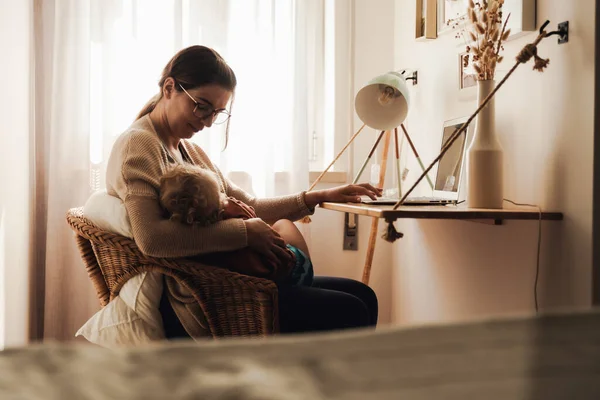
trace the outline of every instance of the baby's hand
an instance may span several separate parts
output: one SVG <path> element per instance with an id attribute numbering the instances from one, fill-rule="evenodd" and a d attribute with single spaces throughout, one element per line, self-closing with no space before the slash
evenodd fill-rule
<path id="1" fill-rule="evenodd" d="M 252 218 L 256 218 L 256 214 L 253 208 L 248 206 L 242 202 L 234 198 L 228 198 L 226 204 L 224 201 L 224 208 L 223 212 L 224 218 L 242 218 L 247 219 Z"/>

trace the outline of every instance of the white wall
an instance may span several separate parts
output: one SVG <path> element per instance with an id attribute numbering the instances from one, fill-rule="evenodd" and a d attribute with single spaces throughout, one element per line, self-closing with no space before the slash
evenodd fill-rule
<path id="1" fill-rule="evenodd" d="M 497 127 L 505 153 L 505 197 L 515 201 L 542 205 L 544 209 L 562 211 L 566 218 L 560 222 L 544 222 L 539 299 L 541 308 L 591 306 L 592 171 L 593 163 L 594 1 L 537 0 L 538 27 L 548 18 L 553 29 L 562 21 L 570 21 L 570 42 L 559 46 L 555 37 L 544 40 L 539 47 L 540 56 L 551 58 L 549 68 L 543 73 L 533 72 L 531 64 L 520 67 L 496 96 Z M 403 220 L 395 224 L 406 236 L 394 245 L 393 321 L 406 324 L 434 321 L 453 321 L 481 316 L 531 312 L 533 308 L 533 288 L 536 256 L 537 222 L 509 222 L 502 226 L 490 226 L 471 222 Z M 428 42 L 414 41 L 415 6 L 413 0 L 395 0 L 395 68 L 418 68 L 420 83 L 413 91 L 414 99 L 407 124 L 424 159 L 429 160 L 436 156 L 443 120 L 468 115 L 476 109 L 475 90 L 458 93 L 458 53 L 462 48 L 450 34 Z M 512 66 L 512 61 L 523 45 L 534 40 L 536 32 L 506 43 L 504 62 L 497 80 Z M 413 164 L 409 180 L 416 178 L 417 167 Z"/>
<path id="2" fill-rule="evenodd" d="M 3 94 L 0 98 L 0 181 L 3 187 L 0 195 L 0 347 L 25 344 L 27 338 L 28 294 L 30 200 L 29 176 L 30 92 L 30 36 L 31 1 L 0 0 L 0 45 L 3 60 L 0 64 L 0 74 L 3 78 Z"/>
<path id="3" fill-rule="evenodd" d="M 505 153 L 505 197 L 520 202 L 539 204 L 544 208 L 561 211 L 566 215 L 563 222 L 543 222 L 541 269 L 538 297 L 541 309 L 591 305 L 592 164 L 593 158 L 594 1 L 537 0 L 538 26 L 548 18 L 552 27 L 565 20 L 570 21 L 570 43 L 558 46 L 555 37 L 544 40 L 540 46 L 540 54 L 551 59 L 550 67 L 542 74 L 532 71 L 531 65 L 521 66 L 496 96 L 497 126 Z M 405 220 L 395 224 L 406 236 L 393 245 L 378 239 L 371 281 L 380 301 L 382 323 L 410 324 L 433 321 L 447 322 L 494 315 L 532 312 L 537 240 L 537 222 L 511 221 L 500 227 L 460 221 L 429 221 Z M 450 33 L 428 42 L 414 41 L 414 0 L 378 0 L 376 8 L 371 0 L 354 0 L 354 38 L 350 85 L 353 94 L 373 76 L 392 69 L 415 68 L 419 71 L 420 84 L 412 89 L 413 104 L 406 124 L 424 160 L 436 157 L 443 120 L 469 115 L 476 107 L 476 89 L 458 92 L 458 53 L 463 50 Z M 371 220 L 360 218 L 360 251 L 342 251 L 343 213 L 318 209 L 314 218 L 311 250 L 318 273 L 361 278 Z M 535 32 L 506 43 L 505 62 L 500 68 L 498 79 L 511 67 L 510 61 L 523 46 L 535 38 Z M 374 131 L 360 135 L 354 148 L 353 169 L 357 170 L 374 140 Z M 419 168 L 406 150 L 403 157 L 410 170 L 409 182 L 417 177 Z M 388 168 L 387 187 L 393 187 L 392 169 Z M 355 116 L 350 135 L 362 125 Z M 428 194 L 427 184 L 418 187 L 417 194 Z"/>

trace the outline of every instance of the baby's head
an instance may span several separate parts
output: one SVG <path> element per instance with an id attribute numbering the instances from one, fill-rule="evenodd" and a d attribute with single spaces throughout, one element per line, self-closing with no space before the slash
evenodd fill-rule
<path id="1" fill-rule="evenodd" d="M 165 173 L 160 179 L 160 202 L 162 206 L 169 214 L 171 219 L 182 223 L 207 225 L 219 220 L 224 196 L 220 191 L 220 187 L 216 174 L 211 171 L 192 165 L 177 165 Z"/>

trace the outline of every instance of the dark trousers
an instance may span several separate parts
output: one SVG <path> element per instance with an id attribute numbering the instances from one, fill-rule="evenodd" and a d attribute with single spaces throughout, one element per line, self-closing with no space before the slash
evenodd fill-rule
<path id="1" fill-rule="evenodd" d="M 375 293 L 369 286 L 354 280 L 343 278 L 316 276 L 311 287 L 279 285 L 279 309 L 280 329 L 281 333 L 294 333 L 324 331 L 375 326 L 378 318 L 378 302 Z"/>
<path id="2" fill-rule="evenodd" d="M 368 327 L 373 327 L 377 324 L 378 312 L 378 303 L 376 295 L 371 288 L 360 282 L 351 279 L 331 277 L 322 277 L 316 276 L 311 287 L 283 285 L 278 285 L 280 333 L 295 333 L 325 331 L 353 328 Z M 189 337 L 169 304 L 165 293 L 163 293 L 160 306 L 166 337 L 171 338 Z"/>

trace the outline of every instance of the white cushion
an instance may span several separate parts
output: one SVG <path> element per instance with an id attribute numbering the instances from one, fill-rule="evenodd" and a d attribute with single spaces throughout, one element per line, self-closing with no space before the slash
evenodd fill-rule
<path id="1" fill-rule="evenodd" d="M 147 343 L 158 340 L 164 339 L 164 332 L 154 328 L 143 320 L 137 313 L 127 306 L 121 298 L 117 295 L 109 304 L 99 311 L 82 326 L 76 334 L 76 336 L 83 336 L 89 341 L 103 347 L 112 348 L 123 346 L 133 346 Z"/>
<path id="2" fill-rule="evenodd" d="M 118 296 L 105 307 L 90 318 L 75 335 L 81 335 L 91 342 L 106 347 L 143 344 L 153 340 L 164 339 L 164 331 L 159 306 L 163 288 L 163 274 L 152 272 L 145 272 L 130 279 L 125 283 Z M 120 199 L 110 195 L 105 191 L 99 191 L 90 196 L 84 207 L 84 216 L 97 226 L 108 231 L 132 238 L 130 222 L 124 204 Z"/>
<path id="3" fill-rule="evenodd" d="M 154 328 L 161 331 L 163 330 L 162 317 L 159 310 L 159 306 L 163 289 L 163 274 L 156 272 L 144 272 L 129 279 L 120 291 L 119 295 L 123 302 L 148 324 Z"/>
<path id="4" fill-rule="evenodd" d="M 110 195 L 104 190 L 93 193 L 87 201 L 83 209 L 83 215 L 101 229 L 111 232 L 116 233 L 129 238 L 133 238 L 130 222 L 124 203 L 118 198 Z"/>

